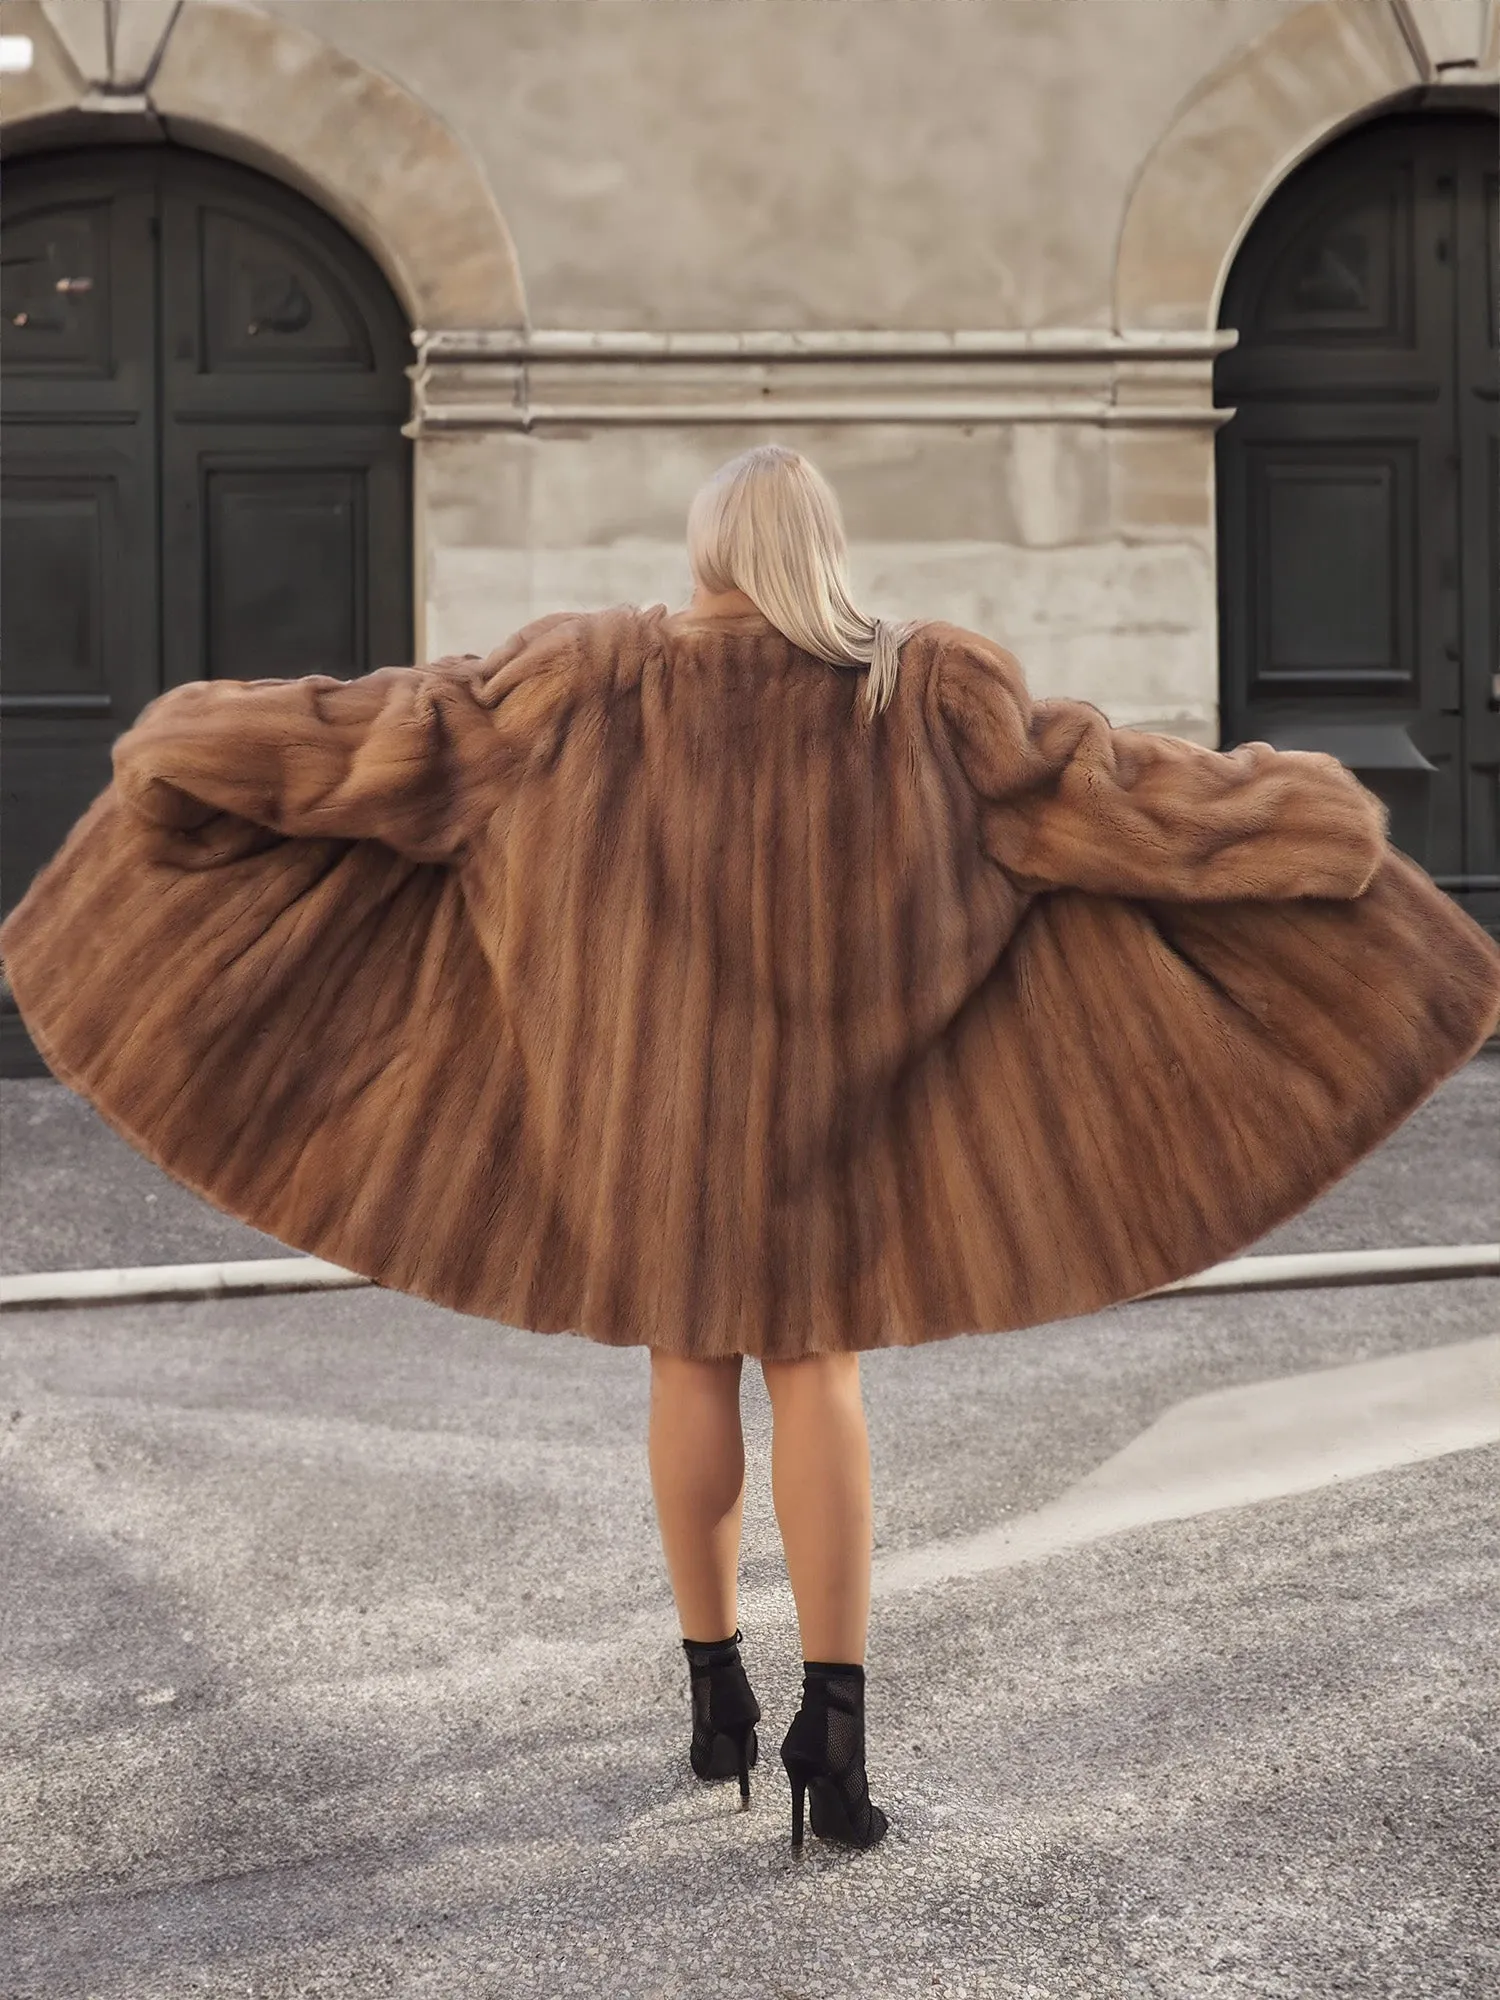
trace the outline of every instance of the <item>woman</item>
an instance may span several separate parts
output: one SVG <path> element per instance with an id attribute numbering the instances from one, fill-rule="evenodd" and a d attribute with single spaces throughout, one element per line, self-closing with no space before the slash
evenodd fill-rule
<path id="1" fill-rule="evenodd" d="M 1082 700 L 1031 701 L 1018 662 L 988 639 L 936 621 L 900 633 L 850 603 L 836 500 L 800 454 L 766 445 L 731 459 L 696 496 L 689 519 L 690 604 L 543 618 L 495 652 L 363 677 L 184 685 L 156 700 L 114 748 L 115 776 L 0 932 L 16 999 L 50 1066 L 146 1154 L 220 1206 L 294 1245 L 431 1300 L 529 1328 L 651 1348 L 651 1477 L 693 1685 L 692 1770 L 747 1781 L 761 1712 L 739 1661 L 735 1581 L 744 1466 L 737 1393 L 744 1354 L 760 1359 L 774 1411 L 773 1488 L 804 1651 L 803 1701 L 782 1745 L 798 1846 L 807 1789 L 814 1834 L 863 1848 L 887 1831 L 865 1778 L 863 1674 L 872 1559 L 868 1453 L 857 1364 L 861 1350 L 1031 1325 L 1140 1295 L 1234 1253 L 1323 1192 L 1473 1054 L 1500 1016 L 1500 949 L 1388 841 L 1385 807 L 1332 757 L 1246 744 L 1229 753 L 1122 727 Z"/>

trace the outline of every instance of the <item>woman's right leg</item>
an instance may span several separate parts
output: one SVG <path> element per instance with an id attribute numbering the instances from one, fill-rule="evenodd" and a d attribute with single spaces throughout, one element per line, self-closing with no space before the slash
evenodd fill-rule
<path id="1" fill-rule="evenodd" d="M 864 1663 L 871 1589 L 872 1525 L 869 1451 L 857 1352 L 813 1356 L 793 1361 L 761 1362 L 773 1413 L 772 1470 L 773 1499 L 797 1611 L 804 1660 Z"/>

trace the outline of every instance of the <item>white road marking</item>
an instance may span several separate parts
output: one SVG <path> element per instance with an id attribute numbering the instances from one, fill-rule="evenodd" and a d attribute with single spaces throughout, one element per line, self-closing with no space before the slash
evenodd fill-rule
<path id="1" fill-rule="evenodd" d="M 997 1571 L 1138 1528 L 1275 1499 L 1500 1441 L 1500 1335 L 1205 1394 L 1174 1406 L 1132 1442 L 1046 1507 L 989 1530 L 875 1559 L 872 1592 L 880 1597 L 958 1577 Z"/>

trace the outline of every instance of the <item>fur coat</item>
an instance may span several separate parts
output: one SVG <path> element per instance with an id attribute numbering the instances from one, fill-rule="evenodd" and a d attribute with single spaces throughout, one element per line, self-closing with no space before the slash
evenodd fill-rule
<path id="1" fill-rule="evenodd" d="M 540 619 L 495 652 L 363 676 L 184 684 L 153 702 L 114 748 L 114 776 L 0 931 L 0 946 L 21 1012 L 52 1069 L 141 1151 L 213 1203 L 292 1245 L 419 1296 L 517 1326 L 704 1357 L 881 1348 L 1074 1316 L 1148 1291 L 1240 1251 L 1326 1190 L 1472 1056 L 1500 1017 L 1500 948 L 1388 840 L 1385 806 L 1334 758 L 1249 743 L 1227 753 L 1124 727 L 1081 699 L 1032 700 L 1016 659 L 988 638 L 934 621 L 907 639 L 892 706 L 865 722 L 862 673 L 813 661 L 756 614 L 711 622 L 656 607 Z"/>

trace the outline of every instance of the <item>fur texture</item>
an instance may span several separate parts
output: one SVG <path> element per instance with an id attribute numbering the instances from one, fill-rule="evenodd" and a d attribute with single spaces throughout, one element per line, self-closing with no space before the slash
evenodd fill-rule
<path id="1" fill-rule="evenodd" d="M 792 1357 L 1022 1327 L 1135 1296 L 1240 1251 L 1335 1182 L 1475 1052 L 1500 1015 L 1500 949 L 1388 841 L 1385 807 L 1333 758 L 1248 744 L 1226 754 L 1109 722 L 1081 700 L 1032 701 L 1013 656 L 979 635 L 932 622 L 906 642 L 893 707 L 872 726 L 857 716 L 861 677 L 802 655 L 756 615 L 713 623 L 624 607 L 539 621 L 496 652 L 363 677 L 188 684 L 157 699 L 115 747 L 115 775 L 0 932 L 17 1002 L 48 1063 L 142 1151 L 212 1202 L 291 1244 L 423 1297 L 511 1324 L 698 1356 Z"/>

